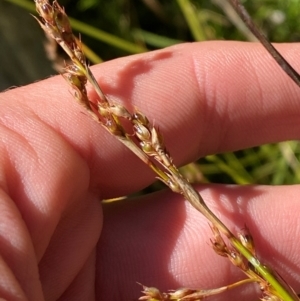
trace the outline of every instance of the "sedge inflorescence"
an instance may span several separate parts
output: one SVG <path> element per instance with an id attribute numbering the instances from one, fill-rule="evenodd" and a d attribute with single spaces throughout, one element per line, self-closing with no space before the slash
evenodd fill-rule
<path id="1" fill-rule="evenodd" d="M 201 196 L 180 173 L 166 149 L 162 135 L 157 128 L 151 124 L 146 115 L 137 110 L 130 112 L 123 105 L 112 103 L 102 90 L 89 68 L 85 55 L 82 50 L 81 43 L 73 34 L 69 20 L 63 8 L 54 0 L 52 4 L 46 0 L 35 0 L 36 9 L 40 17 L 38 21 L 46 34 L 55 40 L 64 50 L 70 58 L 70 62 L 64 68 L 63 76 L 72 89 L 74 98 L 90 114 L 92 118 L 106 129 L 112 135 L 127 147 L 155 172 L 158 178 L 163 182 L 173 191 L 182 195 L 193 207 L 204 215 L 211 224 L 212 235 L 211 242 L 212 247 L 218 255 L 228 258 L 232 263 L 246 274 L 248 278 L 237 283 L 220 288 L 207 290 L 195 290 L 187 288 L 183 288 L 163 294 L 155 288 L 143 286 L 143 295 L 140 300 L 158 301 L 175 300 L 196 301 L 222 292 L 242 284 L 253 282 L 258 283 L 262 292 L 261 300 L 275 301 L 282 300 L 286 301 L 299 300 L 296 294 L 283 283 L 271 270 L 257 259 L 252 236 L 248 230 L 235 236 L 209 208 Z M 97 100 L 90 101 L 85 85 L 89 82 L 97 94 Z M 127 131 L 123 125 L 125 120 L 131 124 L 131 132 Z"/>

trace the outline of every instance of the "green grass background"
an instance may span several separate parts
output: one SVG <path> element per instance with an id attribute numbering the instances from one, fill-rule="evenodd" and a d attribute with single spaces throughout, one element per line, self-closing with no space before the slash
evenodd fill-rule
<path id="1" fill-rule="evenodd" d="M 90 60 L 95 63 L 135 53 L 144 52 L 187 41 L 216 40 L 246 40 L 250 38 L 238 28 L 240 24 L 236 25 L 216 3 L 216 0 L 122 0 L 59 0 L 60 4 L 65 7 L 67 13 L 72 19 L 72 24 L 75 32 L 81 33 L 82 40 L 91 50 L 88 54 Z M 277 144 L 270 144 L 236 152 L 209 156 L 187 166 L 182 169 L 191 182 L 209 182 L 247 184 L 253 183 L 260 184 L 292 184 L 300 182 L 300 146 L 298 142 L 290 141 Z M 243 2 L 256 23 L 273 42 L 294 42 L 300 40 L 300 0 L 244 0 Z M 34 11 L 33 1 L 21 0 L 5 0 L 32 12 Z"/>

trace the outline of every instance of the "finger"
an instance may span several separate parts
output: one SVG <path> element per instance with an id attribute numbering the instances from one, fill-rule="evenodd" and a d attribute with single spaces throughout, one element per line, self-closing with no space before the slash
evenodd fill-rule
<path id="1" fill-rule="evenodd" d="M 1 273 L 0 280 L 4 287 L 10 289 L 17 283 L 29 300 L 41 300 L 42 291 L 49 296 L 49 300 L 57 300 L 73 280 L 86 263 L 98 240 L 101 230 L 102 212 L 98 197 L 89 191 L 89 170 L 87 164 L 61 136 L 48 125 L 43 122 L 34 114 L 28 110 L 10 112 L 8 105 L 4 111 L 2 104 L 0 134 L 1 139 L 0 150 L 0 180 L 1 186 L 0 205 L 2 209 L 0 233 L 1 238 L 0 253 L 3 260 L 0 264 L 2 270 L 5 263 L 15 277 L 15 282 L 9 278 L 10 273 Z M 15 290 L 12 294 L 16 296 L 21 294 Z M 8 281 L 13 285 L 7 286 Z"/>
<path id="2" fill-rule="evenodd" d="M 36 263 L 36 259 L 33 246 L 27 229 L 23 219 L 14 202 L 1 189 L 0 194 L 0 205 L 1 209 L 0 230 L 0 298 L 2 300 L 31 300 L 44 300 L 40 283 L 39 282 L 38 269 Z"/>
<path id="3" fill-rule="evenodd" d="M 185 44 L 150 53 L 124 58 L 96 66 L 93 70 L 104 91 L 113 102 L 120 102 L 132 109 L 136 107 L 147 115 L 154 124 L 159 127 L 165 138 L 166 145 L 177 164 L 183 164 L 206 154 L 239 149 L 263 143 L 272 142 L 299 137 L 299 88 L 283 73 L 270 56 L 259 44 L 228 42 L 210 42 L 206 43 Z M 60 76 L 27 87 L 6 93 L 5 97 L 12 109 L 16 122 L 20 121 L 17 116 L 29 108 L 37 114 L 41 120 L 61 133 L 62 137 L 86 160 L 91 170 L 91 186 L 105 197 L 109 197 L 132 192 L 148 184 L 153 178 L 152 173 L 127 150 L 96 123 L 72 99 L 71 94 Z M 277 45 L 283 55 L 297 67 L 298 44 Z"/>
<path id="4" fill-rule="evenodd" d="M 182 287 L 205 289 L 217 288 L 246 278 L 240 270 L 232 265 L 229 260 L 216 254 L 212 249 L 210 240 L 213 236 L 206 219 L 179 196 L 173 194 L 168 191 L 164 191 L 138 199 L 106 204 L 104 208 L 105 220 L 103 231 L 98 247 L 98 255 L 101 260 L 98 264 L 97 281 L 97 296 L 99 300 L 105 299 L 116 300 L 133 300 L 141 296 L 141 288 L 135 282 L 139 282 L 147 286 L 153 286 L 165 291 Z M 254 239 L 257 255 L 261 262 L 269 265 L 276 270 L 296 291 L 300 290 L 299 248 L 300 249 L 298 222 L 299 197 L 299 186 L 270 187 L 252 186 L 230 186 L 212 185 L 198 188 L 209 206 L 235 234 L 247 225 Z M 243 300 L 257 300 L 258 287 L 254 285 L 249 285 L 224 296 L 219 300 L 229 300 L 236 299 L 236 294 L 243 293 Z"/>
<path id="5" fill-rule="evenodd" d="M 238 149 L 269 142 L 300 137 L 297 128 L 299 124 L 298 116 L 300 104 L 299 100 L 300 90 L 279 67 L 260 44 L 233 42 L 209 42 L 177 46 L 143 56 L 131 58 L 127 64 L 122 64 L 117 60 L 103 66 L 105 76 L 98 76 L 108 94 L 120 101 L 131 104 L 145 111 L 166 136 L 166 143 L 174 157 L 181 162 L 185 160 L 208 154 Z M 294 55 L 298 52 L 299 45 L 288 45 L 277 45 L 282 54 L 297 67 L 297 61 Z M 117 71 L 113 73 L 108 71 L 118 66 Z"/>

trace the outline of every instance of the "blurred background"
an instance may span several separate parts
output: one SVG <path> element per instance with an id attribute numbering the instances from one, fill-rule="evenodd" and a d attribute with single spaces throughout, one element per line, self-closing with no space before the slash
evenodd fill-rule
<path id="1" fill-rule="evenodd" d="M 72 20 L 72 25 L 75 33 L 80 33 L 86 53 L 92 64 L 128 55 L 166 47 L 178 43 L 189 41 L 216 40 L 243 40 L 254 41 L 253 36 L 245 27 L 225 0 L 89 0 L 60 0 L 59 3 L 64 6 L 67 13 Z M 49 43 L 35 20 L 30 14 L 35 14 L 34 3 L 28 0 L 0 0 L 0 91 L 17 86 L 24 85 L 57 74 L 54 68 L 63 58 L 59 51 L 54 44 Z M 253 183 L 262 184 L 291 184 L 300 182 L 300 151 L 299 142 L 290 141 L 277 144 L 266 145 L 233 153 L 209 156 L 182 168 L 182 170 L 191 182 L 209 182 L 247 184 Z M 272 42 L 293 42 L 300 41 L 300 0 L 244 0 L 243 3 L 256 23 Z M 152 191 L 161 187 L 157 182 L 145 191 Z"/>

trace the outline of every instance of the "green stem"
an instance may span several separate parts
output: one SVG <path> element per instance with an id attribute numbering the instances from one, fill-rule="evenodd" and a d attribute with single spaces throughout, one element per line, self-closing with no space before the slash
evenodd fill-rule
<path id="1" fill-rule="evenodd" d="M 246 247 L 242 245 L 240 241 L 231 234 L 232 235 L 229 239 L 234 247 L 251 263 L 256 270 L 261 276 L 264 279 L 272 286 L 272 293 L 280 298 L 285 301 L 299 301 L 299 299 L 297 295 L 293 292 L 285 287 L 285 283 L 284 285 L 281 280 L 279 280 L 269 268 L 261 263 L 260 262 Z"/>
<path id="2" fill-rule="evenodd" d="M 178 5 L 179 5 L 187 23 L 195 40 L 198 41 L 205 41 L 206 37 L 204 31 L 203 31 L 200 23 L 194 8 L 190 2 L 189 0 L 177 0 Z"/>
<path id="3" fill-rule="evenodd" d="M 69 18 L 71 24 L 73 29 L 78 31 L 107 44 L 132 54 L 140 53 L 149 51 L 148 49 L 139 45 L 129 42 L 112 34 L 110 34 L 97 28 L 77 20 L 72 18 Z M 35 12 L 35 6 L 32 1 L 24 0 L 5 0 L 25 9 L 31 12 Z"/>
<path id="4" fill-rule="evenodd" d="M 129 42 L 114 35 L 108 33 L 92 26 L 77 20 L 70 18 L 69 19 L 73 29 L 77 30 L 84 34 L 101 41 L 107 44 L 115 47 L 125 51 L 132 54 L 140 53 L 149 51 L 148 50 L 148 49 L 139 45 Z"/>
<path id="5" fill-rule="evenodd" d="M 235 248 L 252 264 L 255 269 L 264 280 L 270 285 L 270 289 L 272 293 L 280 298 L 285 301 L 299 301 L 298 297 L 292 290 L 288 290 L 283 282 L 284 281 L 279 280 L 269 268 L 261 263 L 245 246 L 241 243 L 218 217 L 211 211 L 199 193 L 187 182 L 178 174 L 173 174 L 179 184 L 182 190 L 184 197 L 191 203 L 193 207 L 199 211 L 214 225 L 218 228 L 221 233 L 227 237 Z"/>

